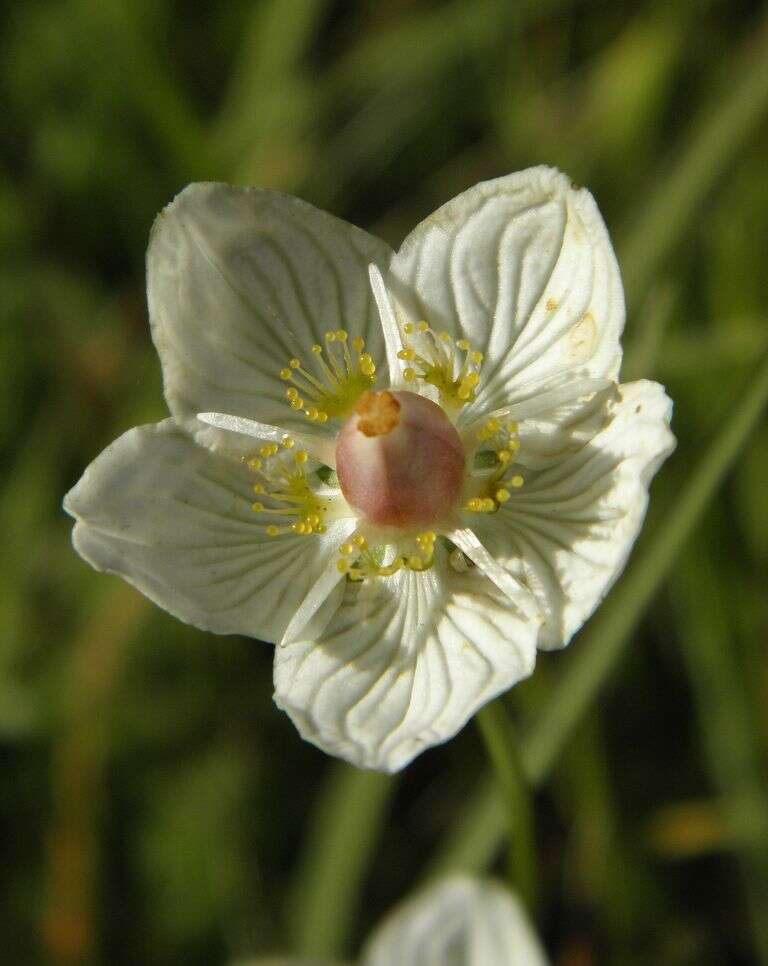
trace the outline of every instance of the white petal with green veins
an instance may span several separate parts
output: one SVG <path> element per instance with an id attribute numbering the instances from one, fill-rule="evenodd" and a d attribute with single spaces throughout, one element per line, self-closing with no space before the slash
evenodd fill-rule
<path id="1" fill-rule="evenodd" d="M 275 700 L 290 716 L 305 739 L 356 765 L 391 772 L 403 767 L 421 751 L 454 735 L 481 705 L 532 673 L 538 624 L 527 618 L 477 570 L 458 573 L 452 570 L 443 556 L 433 568 L 420 574 L 404 569 L 387 578 L 347 584 L 343 600 L 320 636 L 297 641 L 277 649 L 275 660 Z"/>
<path id="2" fill-rule="evenodd" d="M 659 384 L 642 381 L 619 386 L 616 399 L 606 400 L 604 427 L 561 459 L 549 461 L 543 470 L 529 474 L 524 486 L 497 512 L 489 515 L 467 514 L 467 519 L 496 561 L 535 592 L 545 618 L 538 646 L 549 649 L 565 646 L 606 594 L 623 569 L 644 518 L 652 476 L 676 444 L 670 431 L 671 403 Z"/>
<path id="3" fill-rule="evenodd" d="M 236 439 L 195 421 L 197 412 L 224 412 L 300 430 L 304 420 L 288 406 L 279 373 L 290 358 L 307 353 L 331 331 L 345 329 L 351 338 L 362 337 L 370 354 L 383 362 L 384 348 L 377 308 L 369 285 L 368 266 L 372 263 L 386 269 L 392 253 L 384 243 L 298 199 L 267 190 L 204 183 L 189 185 L 156 219 L 147 256 L 148 297 L 153 337 L 162 361 L 166 397 L 172 413 L 208 444 L 230 447 Z"/>
<path id="4" fill-rule="evenodd" d="M 616 378 L 621 357 L 619 339 L 624 321 L 624 300 L 617 262 L 605 226 L 592 196 L 584 189 L 575 189 L 567 177 L 552 168 L 538 167 L 474 186 L 434 212 L 407 237 L 391 264 L 389 282 L 400 312 L 408 318 L 426 320 L 435 330 L 443 330 L 456 339 L 465 338 L 485 356 L 474 400 L 461 412 L 460 421 L 464 424 L 514 400 L 528 383 L 569 371 L 582 376 Z"/>
<path id="5" fill-rule="evenodd" d="M 201 628 L 219 633 L 240 633 L 271 642 L 277 641 L 329 558 L 354 527 L 354 521 L 329 522 L 326 534 L 269 536 L 252 509 L 252 478 L 247 465 L 226 459 L 195 443 L 172 419 L 161 423 L 132 429 L 113 443 L 93 462 L 65 499 L 65 508 L 77 521 L 72 538 L 79 553 L 97 569 L 119 574 L 170 613 Z"/>

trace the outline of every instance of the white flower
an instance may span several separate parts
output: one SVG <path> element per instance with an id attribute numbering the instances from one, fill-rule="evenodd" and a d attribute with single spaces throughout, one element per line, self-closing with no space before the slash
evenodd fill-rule
<path id="1" fill-rule="evenodd" d="M 547 960 L 520 904 L 503 886 L 490 880 L 477 880 L 462 876 L 452 876 L 430 887 L 396 907 L 375 930 L 366 944 L 359 961 L 360 966 L 546 966 Z M 239 966 L 331 966 L 325 961 L 294 959 L 252 960 Z"/>
<path id="2" fill-rule="evenodd" d="M 651 477 L 675 444 L 668 427 L 672 407 L 661 386 L 646 381 L 617 385 L 625 307 L 616 259 L 593 197 L 553 169 L 535 168 L 470 188 L 419 225 L 394 256 L 384 243 L 298 200 L 269 191 L 204 184 L 190 185 L 160 214 L 153 231 L 148 254 L 148 296 L 153 337 L 161 358 L 170 420 L 130 430 L 99 455 L 64 501 L 75 519 L 74 546 L 97 569 L 118 573 L 169 612 L 201 628 L 276 642 L 275 699 L 309 741 L 359 766 L 397 771 L 423 749 L 453 736 L 479 707 L 532 672 L 537 648 L 562 648 L 587 619 L 621 571 L 643 520 Z"/>

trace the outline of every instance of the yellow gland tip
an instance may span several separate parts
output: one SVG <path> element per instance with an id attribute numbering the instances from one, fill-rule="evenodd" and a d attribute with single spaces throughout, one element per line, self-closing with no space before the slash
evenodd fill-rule
<path id="1" fill-rule="evenodd" d="M 438 389 L 441 405 L 449 411 L 459 409 L 473 400 L 481 377 L 477 370 L 483 355 L 472 349 L 469 339 L 463 338 L 455 340 L 448 330 L 437 332 L 430 327 L 428 322 L 422 320 L 415 325 L 409 322 L 402 325 L 403 345 L 396 355 L 400 360 L 410 364 L 403 370 L 403 379 L 407 383 L 419 380 Z M 465 355 L 462 360 L 454 351 L 453 345 Z M 416 334 L 414 345 L 409 342 L 409 337 Z"/>
<path id="2" fill-rule="evenodd" d="M 345 418 L 351 413 L 358 397 L 375 382 L 376 366 L 370 354 L 364 352 L 365 340 L 358 336 L 351 338 L 344 329 L 326 331 L 322 344 L 316 343 L 311 348 L 312 364 L 304 368 L 299 357 L 290 359 L 287 367 L 280 370 L 279 377 L 294 384 L 286 390 L 286 397 L 293 411 L 301 410 L 310 422 L 325 423 L 330 418 Z"/>
<path id="3" fill-rule="evenodd" d="M 261 499 L 250 504 L 253 512 L 278 518 L 278 522 L 264 527 L 265 533 L 271 537 L 289 533 L 304 535 L 327 532 L 324 521 L 327 505 L 310 487 L 304 467 L 309 455 L 303 451 L 293 454 L 293 459 L 289 459 L 288 452 L 295 444 L 293 437 L 285 436 L 282 442 L 283 449 L 276 443 L 266 444 L 260 448 L 261 460 L 251 459 L 246 461 L 249 468 L 258 475 L 259 480 L 251 485 L 255 494 L 269 499 L 269 505 Z M 280 524 L 280 517 L 286 522 Z"/>
<path id="4" fill-rule="evenodd" d="M 433 565 L 433 554 L 436 534 L 429 530 L 412 538 L 418 547 L 418 552 L 396 553 L 390 562 L 385 564 L 380 562 L 386 552 L 384 546 L 371 551 L 362 535 L 358 535 L 339 547 L 340 558 L 336 565 L 339 572 L 346 575 L 352 581 L 361 582 L 368 578 L 379 578 L 392 576 L 403 568 L 418 572 L 426 571 Z"/>

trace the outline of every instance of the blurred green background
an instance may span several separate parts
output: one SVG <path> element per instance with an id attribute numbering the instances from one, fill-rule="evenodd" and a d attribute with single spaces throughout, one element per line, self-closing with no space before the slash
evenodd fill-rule
<path id="1" fill-rule="evenodd" d="M 626 378 L 656 377 L 675 399 L 678 449 L 653 486 L 650 517 L 630 568 L 599 615 L 564 654 L 543 655 L 533 678 L 506 701 L 537 789 L 533 803 L 539 884 L 534 919 L 554 964 L 768 964 L 768 427 L 760 416 L 767 376 L 757 365 L 768 344 L 768 12 L 750 0 L 432 0 L 260 0 L 224 0 L 207 8 L 187 0 L 29 0 L 0 7 L 0 392 L 2 471 L 0 582 L 1 959 L 12 964 L 215 964 L 276 950 L 350 955 L 383 912 L 437 867 L 504 871 L 504 817 L 476 727 L 423 756 L 394 780 L 346 769 L 302 742 L 271 700 L 271 648 L 244 638 L 218 638 L 189 629 L 152 606 L 116 578 L 95 574 L 72 552 L 60 498 L 104 445 L 132 425 L 164 417 L 162 390 L 146 319 L 143 258 L 152 217 L 185 183 L 202 178 L 281 188 L 379 234 L 394 245 L 428 212 L 477 181 L 542 162 L 556 165 L 593 190 L 617 245 L 628 295 Z"/>

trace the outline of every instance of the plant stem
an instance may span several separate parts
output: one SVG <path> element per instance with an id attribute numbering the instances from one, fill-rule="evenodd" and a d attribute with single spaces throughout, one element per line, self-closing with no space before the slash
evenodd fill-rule
<path id="1" fill-rule="evenodd" d="M 341 958 L 348 952 L 351 927 L 354 920 L 361 882 L 378 839 L 386 807 L 396 784 L 392 777 L 376 772 L 356 769 L 344 764 L 335 764 L 312 817 L 302 865 L 298 873 L 292 921 L 295 925 L 294 946 L 298 956 L 321 958 Z"/>
<path id="2" fill-rule="evenodd" d="M 534 822 L 529 783 L 524 771 L 519 751 L 518 740 L 501 697 L 483 707 L 476 715 L 476 720 L 496 776 L 498 790 L 504 799 L 507 828 L 509 839 L 509 875 L 513 885 L 529 907 L 535 903 L 535 857 Z"/>

